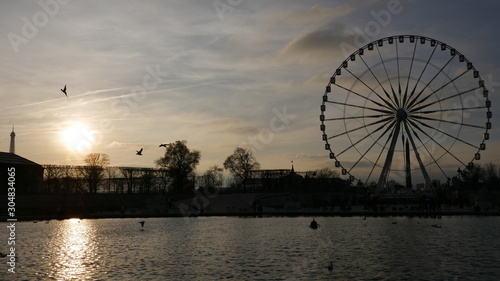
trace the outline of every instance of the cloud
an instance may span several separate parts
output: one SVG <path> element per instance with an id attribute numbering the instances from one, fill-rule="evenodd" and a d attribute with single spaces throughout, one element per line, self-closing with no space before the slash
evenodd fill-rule
<path id="1" fill-rule="evenodd" d="M 315 61 L 320 61 L 325 59 L 325 57 L 334 57 L 335 55 L 339 55 L 340 48 L 339 47 L 342 42 L 352 42 L 353 35 L 349 32 L 343 24 L 333 21 L 313 31 L 306 32 L 290 41 L 280 52 L 280 57 L 287 59 L 312 59 Z"/>
<path id="2" fill-rule="evenodd" d="M 371 12 L 386 9 L 388 1 L 274 1 L 263 4 L 258 1 L 245 1 L 225 14 L 222 22 L 210 1 L 151 1 L 146 5 L 141 2 L 112 0 L 108 2 L 97 1 L 88 6 L 74 0 L 61 7 L 59 13 L 50 19 L 27 44 L 21 44 L 19 54 L 14 54 L 8 39 L 0 43 L 3 67 L 0 71 L 0 115 L 5 133 L 0 136 L 1 143 L 7 148 L 12 122 L 16 125 L 21 155 L 46 163 L 67 163 L 57 135 L 67 120 L 80 120 L 95 130 L 102 130 L 103 142 L 94 147 L 95 151 L 110 154 L 114 165 L 152 165 L 164 150 L 158 147 L 159 143 L 186 139 L 191 147 L 202 152 L 201 170 L 213 164 L 220 164 L 240 143 L 268 129 L 273 116 L 273 108 L 282 109 L 285 105 L 288 113 L 298 115 L 283 130 L 275 133 L 272 140 L 264 145 L 258 156 L 263 167 L 288 168 L 291 160 L 298 155 L 294 162 L 296 169 L 313 169 L 333 166 L 324 148 L 319 127 L 319 107 L 324 89 L 333 71 L 345 57 L 339 46 L 343 41 L 354 46 L 355 26 L 364 31 L 365 24 L 374 20 Z M 404 8 L 377 36 L 383 37 L 406 32 L 430 36 L 454 46 L 472 60 L 484 76 L 498 72 L 494 18 L 497 2 L 474 4 L 484 12 L 481 17 L 467 12 L 468 2 L 457 1 L 455 10 L 446 10 L 446 4 L 401 1 Z M 3 35 L 13 32 L 21 34 L 22 16 L 30 19 L 40 8 L 36 1 L 32 3 L 13 1 L 3 5 L 0 30 Z M 146 66 L 157 66 L 169 76 L 155 88 L 138 97 L 133 97 L 132 88 L 143 85 L 143 77 L 148 74 Z M 497 142 L 492 135 L 485 158 L 496 159 L 498 153 L 489 153 Z M 71 97 L 67 100 L 60 90 L 66 83 Z M 148 153 L 138 158 L 134 151 L 142 146 Z M 470 14 L 470 21 L 461 20 L 465 14 Z"/>
<path id="3" fill-rule="evenodd" d="M 218 135 L 222 133 L 226 134 L 247 135 L 252 135 L 258 133 L 259 129 L 257 127 L 243 123 L 242 120 L 234 118 L 222 118 L 218 119 L 215 119 L 194 124 L 189 127 L 195 130 L 201 130 L 209 128 L 209 134 L 214 134 Z"/>
<path id="4" fill-rule="evenodd" d="M 141 145 L 142 144 L 135 143 L 131 143 L 115 141 L 113 141 L 107 146 L 111 148 L 128 147 L 137 147 Z"/>
<path id="5" fill-rule="evenodd" d="M 305 11 L 301 10 L 279 10 L 274 12 L 270 15 L 275 22 L 286 23 L 294 26 L 303 28 L 305 24 L 306 25 L 315 25 L 327 22 L 334 18 L 338 18 L 346 15 L 353 11 L 355 8 L 348 4 L 339 6 L 334 8 L 323 7 L 317 4 Z"/>

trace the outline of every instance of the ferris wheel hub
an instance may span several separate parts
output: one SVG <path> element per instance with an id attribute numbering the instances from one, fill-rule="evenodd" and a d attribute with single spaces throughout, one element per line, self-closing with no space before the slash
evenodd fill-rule
<path id="1" fill-rule="evenodd" d="M 406 110 L 402 108 L 399 108 L 396 112 L 396 116 L 399 121 L 405 121 L 408 116 L 408 114 Z"/>

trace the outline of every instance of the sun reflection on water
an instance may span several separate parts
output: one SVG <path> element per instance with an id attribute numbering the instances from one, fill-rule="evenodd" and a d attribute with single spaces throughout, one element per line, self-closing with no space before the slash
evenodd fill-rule
<path id="1" fill-rule="evenodd" d="M 93 273 L 98 267 L 98 260 L 96 239 L 95 235 L 95 231 L 91 221 L 87 220 L 73 219 L 68 219 L 62 224 L 59 237 L 60 240 L 57 258 L 54 269 L 57 280 L 91 280 Z"/>

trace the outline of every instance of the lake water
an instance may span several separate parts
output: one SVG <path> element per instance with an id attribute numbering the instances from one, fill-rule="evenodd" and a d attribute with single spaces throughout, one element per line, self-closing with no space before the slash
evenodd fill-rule
<path id="1" fill-rule="evenodd" d="M 308 228 L 311 218 L 305 217 L 240 218 L 236 217 L 200 217 L 195 218 L 147 218 L 143 230 L 138 222 L 143 219 L 101 219 L 28 222 L 17 222 L 16 227 L 16 250 L 18 258 L 15 275 L 7 271 L 6 258 L 0 258 L 3 264 L 0 273 L 0 280 L 500 280 L 500 217 L 444 217 L 440 219 L 395 217 L 376 218 L 346 217 L 318 217 L 319 228 L 315 230 Z M 5 253 L 7 248 L 7 224 L 2 222 L 0 236 L 0 251 Z M 331 273 L 326 267 L 333 261 L 333 269 Z"/>

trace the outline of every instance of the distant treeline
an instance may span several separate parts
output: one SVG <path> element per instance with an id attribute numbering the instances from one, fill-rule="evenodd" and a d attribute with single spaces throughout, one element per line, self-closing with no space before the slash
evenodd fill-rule
<path id="1" fill-rule="evenodd" d="M 170 181 L 165 170 L 161 169 L 134 167 L 94 167 L 70 165 L 44 165 L 43 193 L 48 193 L 163 193 L 167 192 Z"/>
<path id="2" fill-rule="evenodd" d="M 357 182 L 352 183 L 341 179 L 336 171 L 326 168 L 314 171 L 304 172 L 296 172 L 292 169 L 260 170 L 249 171 L 244 181 L 228 177 L 223 183 L 218 176 L 207 172 L 202 175 L 190 174 L 181 189 L 174 188 L 174 175 L 166 169 L 160 168 L 96 166 L 88 165 L 81 166 L 65 165 L 45 165 L 42 189 L 42 193 L 49 194 L 82 194 L 86 193 L 117 194 L 188 194 L 198 189 L 202 191 L 209 189 L 212 194 L 215 188 L 220 193 L 258 192 L 273 193 L 310 193 L 335 192 L 359 198 L 370 198 L 376 183 L 364 184 Z M 500 180 L 497 165 L 488 164 L 484 166 L 476 165 L 462 172 L 447 183 L 433 182 L 434 192 L 445 202 L 450 202 L 458 204 L 471 204 L 474 197 L 493 198 L 495 202 L 500 202 Z M 386 192 L 398 193 L 404 191 L 404 186 L 395 184 L 393 189 Z"/>
<path id="3" fill-rule="evenodd" d="M 43 193 L 126 193 L 130 194 L 137 193 L 173 193 L 172 178 L 166 169 L 158 168 L 132 167 L 101 167 L 69 165 L 44 165 Z M 350 183 L 338 178 L 336 174 L 311 172 L 295 172 L 289 169 L 280 169 L 276 170 L 261 170 L 251 171 L 244 188 L 241 182 L 229 178 L 225 187 L 215 183 L 205 175 L 193 176 L 186 184 L 185 191 L 192 191 L 198 188 L 217 188 L 223 192 L 283 192 L 338 191 L 349 187 Z"/>

